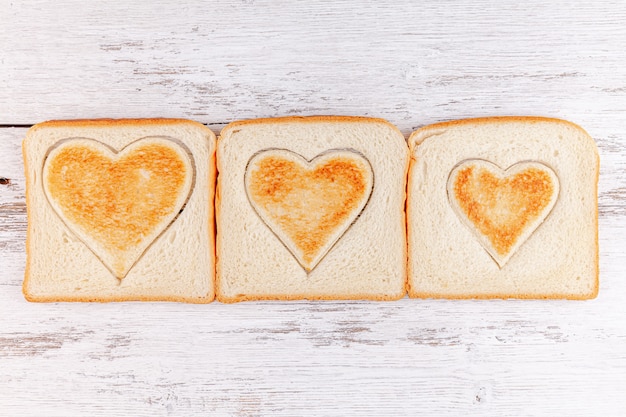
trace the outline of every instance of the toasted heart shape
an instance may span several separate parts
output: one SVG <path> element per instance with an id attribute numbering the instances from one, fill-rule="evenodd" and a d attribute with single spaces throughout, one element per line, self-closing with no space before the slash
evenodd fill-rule
<path id="1" fill-rule="evenodd" d="M 533 233 L 545 219 L 554 207 L 559 195 L 559 181 L 555 172 L 545 164 L 535 161 L 523 161 L 515 164 L 504 170 L 491 162 L 479 159 L 471 159 L 460 162 L 450 173 L 447 184 L 447 190 L 449 201 L 454 211 L 466 226 L 472 231 L 501 269 L 518 249 Z"/>
<path id="2" fill-rule="evenodd" d="M 43 166 L 43 187 L 49 203 L 68 229 L 84 243 L 116 278 L 123 279 L 149 247 L 176 219 L 189 197 L 195 177 L 193 158 L 185 146 L 174 139 L 166 137 L 147 137 L 135 141 L 118 151 L 105 144 L 89 138 L 71 138 L 63 140 L 49 150 Z"/>
<path id="3" fill-rule="evenodd" d="M 367 204 L 373 189 L 374 179 L 373 171 L 370 163 L 361 153 L 350 149 L 334 149 L 323 152 L 309 161 L 301 155 L 286 149 L 265 149 L 252 156 L 247 165 L 245 176 L 245 187 L 250 204 L 261 219 L 278 238 L 304 269 L 307 273 L 313 270 L 356 220 Z"/>

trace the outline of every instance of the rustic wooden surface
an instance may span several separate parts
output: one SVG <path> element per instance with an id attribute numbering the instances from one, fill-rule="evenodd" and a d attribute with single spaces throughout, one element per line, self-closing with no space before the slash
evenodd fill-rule
<path id="1" fill-rule="evenodd" d="M 89 2 L 0 0 L 0 353 L 0 415 L 82 416 L 137 415 L 286 416 L 321 415 L 626 416 L 626 170 L 626 1 L 489 1 L 355 2 L 177 1 Z M 599 208 L 601 290 L 593 301 L 480 301 L 402 300 L 398 302 L 299 302 L 190 305 L 167 303 L 72 304 L 29 304 L 21 297 L 26 219 L 20 143 L 29 124 L 55 118 L 134 117 L 172 116 L 195 119 L 218 131 L 223 124 L 236 119 L 294 114 L 349 114 L 385 117 L 406 133 L 427 123 L 473 116 L 521 114 L 566 118 L 584 126 L 597 141 L 601 156 Z"/>

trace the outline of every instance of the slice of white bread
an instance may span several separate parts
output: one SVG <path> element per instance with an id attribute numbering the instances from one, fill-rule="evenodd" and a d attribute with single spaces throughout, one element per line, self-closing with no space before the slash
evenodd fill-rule
<path id="1" fill-rule="evenodd" d="M 411 163 L 408 178 L 407 217 L 409 255 L 408 289 L 410 297 L 469 298 L 554 298 L 585 299 L 594 298 L 598 291 L 597 185 L 599 172 L 599 158 L 595 142 L 582 128 L 563 120 L 532 117 L 500 117 L 454 121 L 427 126 L 416 131 L 410 137 Z"/>
<path id="2" fill-rule="evenodd" d="M 23 291 L 28 301 L 120 301 L 131 300 L 206 303 L 214 300 L 214 200 L 216 173 L 216 136 L 203 125 L 192 121 L 175 119 L 142 119 L 112 120 L 97 120 L 52 121 L 39 124 L 29 130 L 23 144 L 27 191 L 27 260 Z"/>
<path id="3" fill-rule="evenodd" d="M 218 140 L 218 185 L 216 199 L 217 239 L 217 299 L 223 302 L 266 299 L 363 299 L 392 300 L 405 296 L 406 270 L 405 192 L 409 150 L 403 136 L 396 127 L 381 119 L 346 117 L 314 116 L 254 120 L 231 123 L 223 129 Z"/>

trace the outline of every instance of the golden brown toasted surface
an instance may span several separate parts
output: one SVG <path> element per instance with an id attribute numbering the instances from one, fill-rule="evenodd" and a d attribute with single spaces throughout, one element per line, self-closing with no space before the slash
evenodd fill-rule
<path id="1" fill-rule="evenodd" d="M 138 244 L 167 216 L 176 208 L 176 202 L 183 187 L 187 168 L 185 162 L 175 150 L 161 144 L 146 144 L 124 154 L 117 159 L 89 146 L 79 145 L 67 146 L 54 155 L 48 163 L 46 179 L 50 198 L 54 199 L 67 219 L 107 247 L 119 251 L 124 251 Z"/>
<path id="2" fill-rule="evenodd" d="M 549 174 L 538 168 L 528 168 L 514 175 L 503 178 L 498 177 L 488 170 L 481 167 L 469 166 L 459 171 L 454 184 L 454 196 L 463 211 L 480 232 L 488 238 L 497 252 L 501 255 L 507 254 L 527 226 L 541 215 L 550 202 L 555 191 L 555 187 Z"/>
<path id="3" fill-rule="evenodd" d="M 313 169 L 308 169 L 303 165 L 281 157 L 269 155 L 257 162 L 259 167 L 251 172 L 249 187 L 249 194 L 258 206 L 262 208 L 303 253 L 303 260 L 309 264 L 329 241 L 339 226 L 350 219 L 364 198 L 367 191 L 366 167 L 356 160 L 339 157 L 334 157 L 317 166 Z"/>

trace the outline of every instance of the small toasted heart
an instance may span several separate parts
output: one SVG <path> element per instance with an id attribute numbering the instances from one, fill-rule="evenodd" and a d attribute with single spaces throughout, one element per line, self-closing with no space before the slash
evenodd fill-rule
<path id="1" fill-rule="evenodd" d="M 89 248 L 118 279 L 123 279 L 141 256 L 175 219 L 187 200 L 193 183 L 194 171 L 191 157 L 182 146 L 170 139 L 161 137 L 151 137 L 135 141 L 118 152 L 104 144 L 91 139 L 81 138 L 67 139 L 50 150 L 43 167 L 43 181 L 44 191 L 50 204 L 68 228 Z"/>
<path id="2" fill-rule="evenodd" d="M 268 149 L 255 154 L 248 163 L 245 178 L 246 190 L 250 203 L 259 216 L 297 260 L 307 272 L 313 270 L 357 218 L 367 204 L 373 188 L 373 173 L 370 163 L 360 153 L 350 150 L 333 150 L 323 153 L 308 162 L 303 156 L 287 150 L 277 149 Z"/>
<path id="3" fill-rule="evenodd" d="M 447 185 L 448 198 L 453 209 L 457 215 L 476 236 L 485 249 L 497 263 L 501 269 L 517 250 L 531 235 L 544 220 L 553 208 L 557 200 L 559 192 L 559 183 L 558 178 L 552 169 L 539 162 L 520 162 L 504 170 L 492 163 L 484 160 L 474 159 L 464 161 L 457 165 L 450 174 Z"/>

